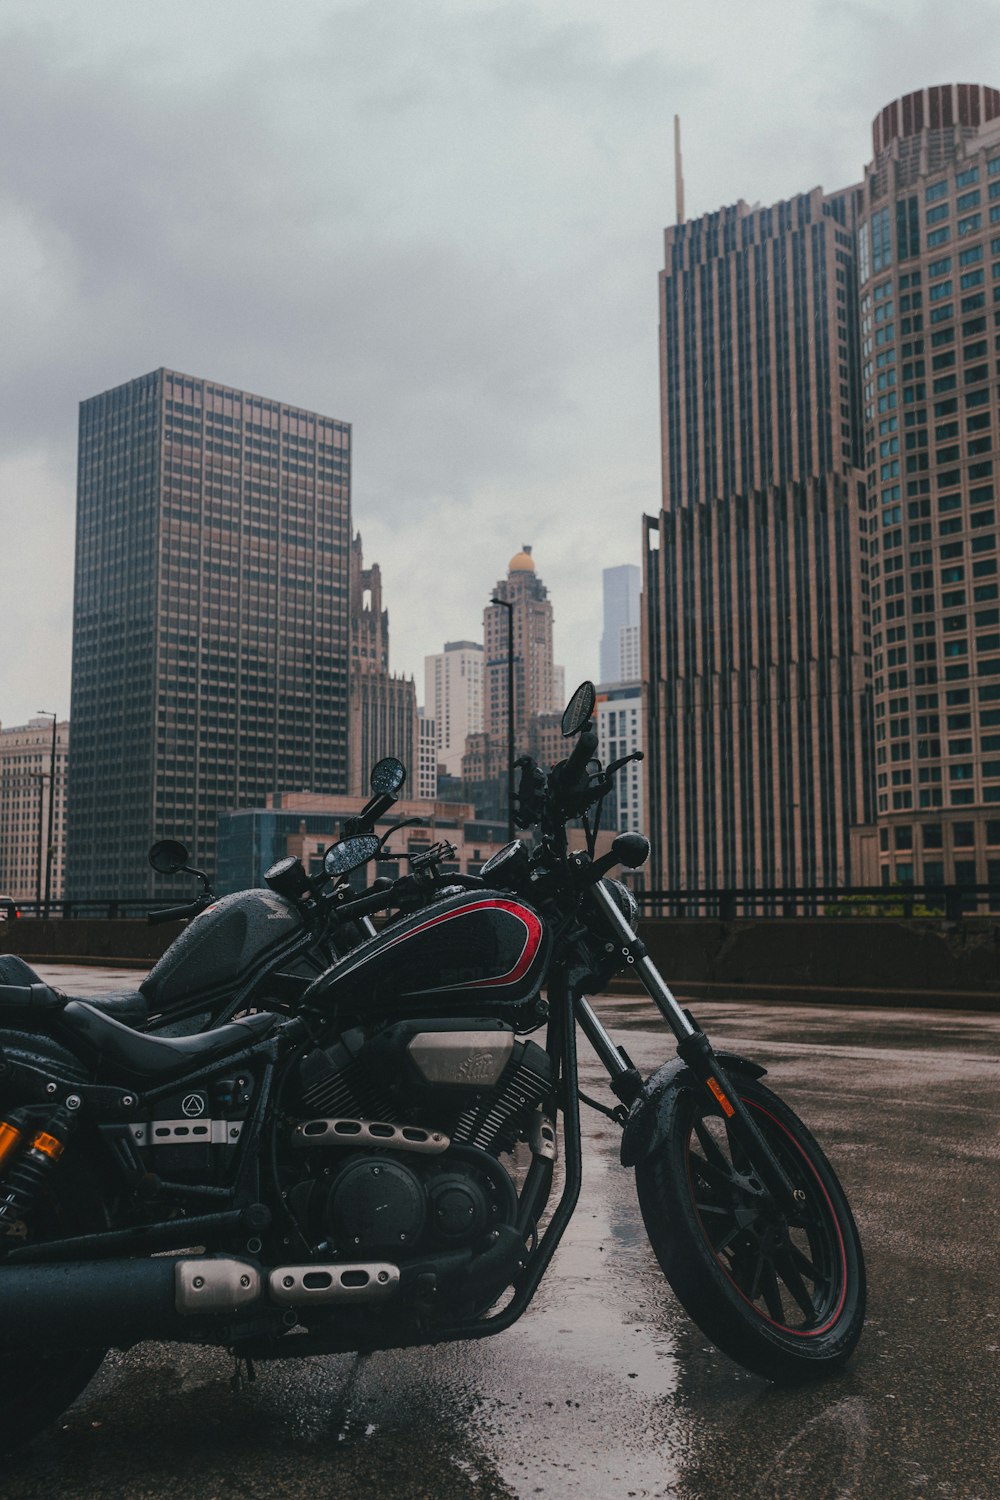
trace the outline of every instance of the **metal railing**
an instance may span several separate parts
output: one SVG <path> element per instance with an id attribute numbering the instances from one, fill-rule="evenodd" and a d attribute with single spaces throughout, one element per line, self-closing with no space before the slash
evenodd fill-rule
<path id="1" fill-rule="evenodd" d="M 47 916 L 58 919 L 106 919 L 143 917 L 149 911 L 173 904 L 181 904 L 181 898 L 106 898 L 40 901 L 32 900 L 19 900 L 12 902 L 13 912 L 8 912 L 8 916 L 16 915 L 19 919 L 31 919 Z M 0 912 L 0 921 L 4 914 Z"/>
<path id="2" fill-rule="evenodd" d="M 950 885 L 750 887 L 634 891 L 642 912 L 647 915 L 701 916 L 732 920 L 741 917 L 855 916 L 891 917 L 940 916 L 956 922 L 966 915 L 1000 913 L 1000 884 L 994 883 Z M 105 898 L 49 901 L 49 915 L 54 918 L 99 919 L 141 918 L 149 911 L 171 904 L 166 898 Z M 45 916 L 45 901 L 24 900 L 11 903 L 20 919 Z"/>
<path id="3" fill-rule="evenodd" d="M 838 886 L 720 888 L 635 892 L 641 910 L 647 915 L 702 916 L 731 920 L 741 917 L 855 916 L 886 917 L 940 916 L 952 921 L 962 920 L 962 916 L 1000 912 L 1000 883 L 950 885 Z"/>

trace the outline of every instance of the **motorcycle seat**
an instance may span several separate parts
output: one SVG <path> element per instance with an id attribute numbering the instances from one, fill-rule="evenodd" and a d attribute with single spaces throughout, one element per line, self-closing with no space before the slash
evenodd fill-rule
<path id="1" fill-rule="evenodd" d="M 175 1038 L 139 1033 L 87 1001 L 75 1000 L 66 1005 L 59 1018 L 60 1028 L 98 1054 L 100 1080 L 144 1080 L 157 1083 L 235 1054 L 260 1039 L 272 1029 L 279 1018 L 271 1013 L 254 1014 L 207 1032 Z"/>
<path id="2" fill-rule="evenodd" d="M 144 995 L 138 991 L 114 992 L 98 996 L 73 996 L 44 983 L 36 972 L 22 959 L 14 955 L 0 955 L 0 1011 L 11 1009 L 32 1012 L 60 1010 L 69 1001 L 80 999 L 129 1026 L 136 1027 L 144 1026 L 148 1019 L 148 1004 Z"/>

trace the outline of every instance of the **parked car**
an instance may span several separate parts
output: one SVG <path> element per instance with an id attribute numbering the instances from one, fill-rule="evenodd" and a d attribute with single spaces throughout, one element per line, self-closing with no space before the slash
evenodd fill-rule
<path id="1" fill-rule="evenodd" d="M 12 920 L 19 917 L 20 913 L 13 899 L 6 895 L 0 895 L 0 921 L 8 920 Z"/>

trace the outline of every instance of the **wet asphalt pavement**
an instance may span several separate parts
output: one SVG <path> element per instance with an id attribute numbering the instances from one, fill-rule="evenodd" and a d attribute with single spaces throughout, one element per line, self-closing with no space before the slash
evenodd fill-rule
<path id="1" fill-rule="evenodd" d="M 818 1387 L 778 1392 L 716 1352 L 679 1309 L 647 1248 L 631 1176 L 617 1164 L 618 1129 L 585 1110 L 584 1184 L 579 1208 L 531 1309 L 511 1331 L 480 1343 L 363 1357 L 337 1356 L 259 1366 L 256 1383 L 232 1390 L 230 1361 L 220 1353 L 159 1344 L 112 1356 L 70 1413 L 5 1468 L 0 1493 L 14 1500 L 110 1500 L 335 1497 L 339 1500 L 646 1497 L 835 1500 L 906 1497 L 998 1500 L 1000 1480 L 1000 1016 L 700 1002 L 695 1011 L 712 1038 L 769 1066 L 768 1082 L 802 1114 L 838 1168 L 859 1222 L 868 1260 L 870 1313 L 862 1341 L 846 1373 Z M 646 1002 L 610 998 L 598 1008 L 645 1074 L 673 1050 Z M 74 992 L 132 986 L 138 974 L 46 969 Z M 601 1073 L 582 1042 L 583 1088 L 602 1097 Z"/>

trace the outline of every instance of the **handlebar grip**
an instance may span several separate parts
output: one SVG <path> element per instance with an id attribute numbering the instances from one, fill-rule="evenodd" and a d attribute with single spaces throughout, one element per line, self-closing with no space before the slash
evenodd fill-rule
<path id="1" fill-rule="evenodd" d="M 593 757 L 598 745 L 598 736 L 595 730 L 587 729 L 581 733 L 571 754 L 558 770 L 558 783 L 561 789 L 570 790 L 576 786 L 589 761 Z"/>
<path id="2" fill-rule="evenodd" d="M 337 921 L 343 921 L 371 914 L 389 907 L 392 903 L 392 888 L 374 892 L 338 907 L 335 913 Z"/>
<path id="3" fill-rule="evenodd" d="M 203 908 L 200 902 L 196 902 L 177 907 L 153 910 L 147 913 L 147 925 L 155 925 L 196 916 Z"/>

